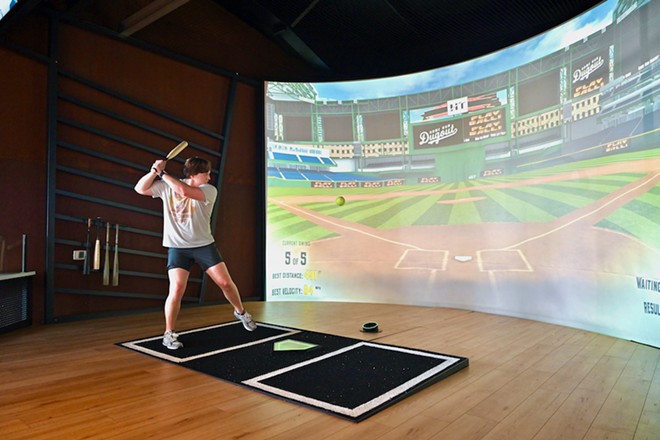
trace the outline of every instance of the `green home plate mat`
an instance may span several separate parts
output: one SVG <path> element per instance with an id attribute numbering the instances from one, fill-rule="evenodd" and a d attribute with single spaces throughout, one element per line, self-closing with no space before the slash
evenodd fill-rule
<path id="1" fill-rule="evenodd" d="M 162 335 L 122 343 L 118 345 L 277 397 L 357 422 L 468 366 L 467 358 L 385 344 L 263 323 L 253 332 L 247 332 L 239 321 L 233 321 L 212 326 L 179 332 L 179 340 L 185 345 L 177 350 L 169 350 L 162 345 Z"/>

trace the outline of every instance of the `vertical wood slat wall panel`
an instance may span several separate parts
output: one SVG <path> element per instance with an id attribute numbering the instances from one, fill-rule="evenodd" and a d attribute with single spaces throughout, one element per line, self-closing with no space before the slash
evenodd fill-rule
<path id="1" fill-rule="evenodd" d="M 215 171 L 219 168 L 221 138 L 208 133 L 221 133 L 230 79 L 206 72 L 70 26 L 61 25 L 59 37 L 57 128 L 56 221 L 53 314 L 54 320 L 119 311 L 161 307 L 167 292 L 165 249 L 161 245 L 162 219 L 160 215 L 160 201 L 137 195 L 132 187 L 155 159 L 164 154 L 181 139 L 187 139 L 191 145 L 182 156 L 198 155 L 210 159 Z M 88 217 L 120 224 L 120 286 L 102 286 L 101 271 L 83 276 L 81 262 L 72 261 L 73 249 L 82 249 Z M 221 226 L 216 238 L 238 284 L 244 297 L 258 297 L 254 260 L 259 259 L 254 232 L 238 234 Z M 227 178 L 233 184 L 245 170 L 254 171 L 255 123 L 252 86 L 240 89 L 249 100 L 244 109 L 238 111 L 241 127 L 236 130 L 238 145 Z M 255 183 L 242 184 L 228 190 L 223 181 L 221 193 L 219 223 L 246 230 L 245 215 L 221 207 L 232 202 L 232 193 L 240 194 L 238 205 L 257 223 Z M 201 272 L 194 268 L 184 301 L 196 302 L 200 294 Z M 212 302 L 223 298 L 219 289 L 211 284 L 204 296 L 205 301 Z M 92 88 L 90 84 L 98 85 L 140 104 L 140 106 Z M 182 166 L 180 160 L 169 164 L 168 171 L 177 174 Z M 141 108 L 143 104 L 166 115 L 158 114 Z M 96 239 L 96 228 L 92 227 L 91 240 Z M 99 233 L 105 245 L 105 227 Z M 249 280 L 248 286 L 240 286 L 241 280 Z M 229 251 L 225 252 L 223 244 L 229 244 Z M 240 264 L 231 264 L 235 256 Z M 112 229 L 110 244 L 115 240 Z"/>

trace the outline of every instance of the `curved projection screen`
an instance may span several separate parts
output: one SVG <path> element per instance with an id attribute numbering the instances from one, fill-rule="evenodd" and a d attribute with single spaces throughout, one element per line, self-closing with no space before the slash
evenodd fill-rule
<path id="1" fill-rule="evenodd" d="M 615 0 L 606 2 L 554 30 L 494 54 L 446 68 L 396 78 L 344 83 L 268 83 L 266 92 L 267 198 L 267 300 L 304 300 L 374 302 L 451 307 L 515 316 L 587 329 L 660 347 L 660 92 L 660 0 L 643 1 Z"/>

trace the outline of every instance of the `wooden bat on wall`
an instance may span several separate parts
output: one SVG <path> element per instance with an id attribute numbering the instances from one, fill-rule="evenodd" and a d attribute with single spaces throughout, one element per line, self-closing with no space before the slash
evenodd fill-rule
<path id="1" fill-rule="evenodd" d="M 106 286 L 110 284 L 110 241 L 109 243 L 110 235 L 110 224 L 108 221 L 106 224 L 105 255 L 103 273 L 103 285 Z"/>
<path id="2" fill-rule="evenodd" d="M 119 286 L 119 253 L 118 249 L 119 239 L 119 224 L 115 224 L 115 232 L 114 255 L 113 269 L 112 280 L 112 286 Z"/>
<path id="3" fill-rule="evenodd" d="M 95 222 L 96 230 L 96 237 L 94 249 L 93 266 L 92 270 L 99 271 L 101 267 L 101 244 L 99 236 L 99 228 L 100 220 L 98 217 Z"/>
<path id="4" fill-rule="evenodd" d="M 89 275 L 90 271 L 90 250 L 91 252 L 90 240 L 91 218 L 87 218 L 87 227 L 85 243 L 85 256 L 83 262 L 83 275 Z"/>

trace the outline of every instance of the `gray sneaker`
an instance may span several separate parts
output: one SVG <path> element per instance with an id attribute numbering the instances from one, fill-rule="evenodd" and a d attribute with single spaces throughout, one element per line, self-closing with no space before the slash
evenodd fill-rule
<path id="1" fill-rule="evenodd" d="M 243 314 L 239 314 L 235 311 L 234 310 L 234 315 L 237 319 L 241 321 L 245 329 L 249 331 L 254 331 L 257 327 L 257 326 L 252 317 L 247 311 L 244 311 Z"/>
<path id="2" fill-rule="evenodd" d="M 171 350 L 175 350 L 179 348 L 183 347 L 183 345 L 178 339 L 178 334 L 173 331 L 166 331 L 164 334 L 162 344 L 167 348 Z"/>

